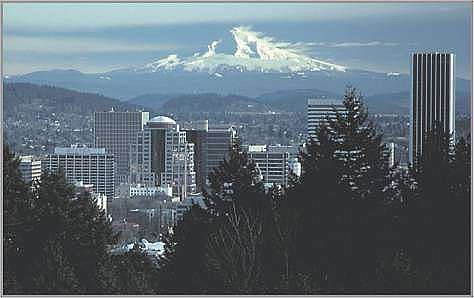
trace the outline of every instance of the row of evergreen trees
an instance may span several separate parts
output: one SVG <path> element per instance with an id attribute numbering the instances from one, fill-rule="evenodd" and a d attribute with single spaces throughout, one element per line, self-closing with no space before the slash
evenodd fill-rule
<path id="1" fill-rule="evenodd" d="M 3 270 L 4 286 L 3 290 L 5 294 L 118 294 L 148 294 L 156 292 L 157 283 L 155 279 L 157 275 L 157 270 L 146 256 L 136 248 L 124 255 L 109 255 L 108 245 L 116 242 L 117 238 L 105 216 L 88 194 L 80 194 L 78 199 L 71 200 L 75 195 L 73 186 L 67 183 L 63 173 L 54 173 L 41 176 L 41 183 L 32 188 L 23 181 L 19 168 L 19 160 L 10 151 L 9 146 L 4 146 L 3 151 L 3 254 L 4 265 Z"/>
<path id="2" fill-rule="evenodd" d="M 137 248 L 121 256 L 110 256 L 106 246 L 117 240 L 104 216 L 87 196 L 71 201 L 72 191 L 62 174 L 46 175 L 33 191 L 21 180 L 17 159 L 4 147 L 4 292 L 10 293 L 171 294 L 232 294 L 423 293 L 468 293 L 470 289 L 470 146 L 462 139 L 454 146 L 449 136 L 438 127 L 426 137 L 423 157 L 407 173 L 389 168 L 386 148 L 382 143 L 382 137 L 368 118 L 367 111 L 355 89 L 349 88 L 344 96 L 345 112 L 317 130 L 317 138 L 309 142 L 301 155 L 303 173 L 300 177 L 292 176 L 290 184 L 286 189 L 275 187 L 265 192 L 258 170 L 236 142 L 229 157 L 210 174 L 211 187 L 206 194 L 207 210 L 193 206 L 166 239 L 166 252 L 157 269 Z"/>
<path id="3" fill-rule="evenodd" d="M 316 139 L 311 140 L 301 156 L 303 174 L 299 177 L 293 177 L 287 189 L 274 188 L 266 193 L 256 167 L 236 143 L 228 159 L 210 174 L 211 189 L 207 194 L 209 209 L 193 208 L 178 225 L 175 233 L 168 241 L 168 250 L 161 271 L 161 291 L 168 293 L 228 293 L 236 294 L 259 293 L 317 294 L 404 293 L 468 293 L 470 286 L 470 148 L 462 138 L 453 146 L 451 138 L 438 126 L 426 137 L 424 154 L 407 173 L 388 166 L 388 151 L 375 127 L 369 119 L 359 93 L 350 87 L 343 98 L 346 111 L 318 129 Z"/>

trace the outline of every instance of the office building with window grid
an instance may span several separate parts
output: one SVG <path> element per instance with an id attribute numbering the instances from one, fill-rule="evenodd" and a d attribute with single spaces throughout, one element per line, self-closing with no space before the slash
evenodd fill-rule
<path id="1" fill-rule="evenodd" d="M 115 191 L 115 179 L 114 155 L 106 153 L 105 148 L 93 148 L 74 146 L 70 147 L 56 147 L 53 154 L 47 155 L 42 161 L 43 171 L 52 172 L 56 172 L 61 168 L 64 172 L 67 180 L 72 183 L 92 184 L 94 193 L 105 194 L 108 199 L 112 199 Z"/>
<path id="2" fill-rule="evenodd" d="M 106 152 L 114 155 L 116 163 L 116 183 L 123 183 L 129 182 L 130 172 L 130 162 L 131 149 L 130 145 L 136 141 L 137 133 L 141 131 L 144 125 L 149 118 L 149 113 L 140 111 L 136 112 L 119 112 L 114 110 L 107 112 L 98 112 L 94 113 L 94 147 L 99 148 L 105 148 Z"/>

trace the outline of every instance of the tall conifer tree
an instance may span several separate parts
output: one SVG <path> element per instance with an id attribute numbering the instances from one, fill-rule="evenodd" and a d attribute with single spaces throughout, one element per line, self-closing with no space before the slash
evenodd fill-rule
<path id="1" fill-rule="evenodd" d="M 353 88 L 348 88 L 344 97 L 345 112 L 336 113 L 336 119 L 332 120 L 328 119 L 317 131 L 317 137 L 308 142 L 306 150 L 301 156 L 303 174 L 294 189 L 288 191 L 288 201 L 296 213 L 294 226 L 296 230 L 296 237 L 293 267 L 294 276 L 309 276 L 304 282 L 310 292 L 341 291 L 357 292 L 375 285 L 378 278 L 376 271 L 380 251 L 385 245 L 377 239 L 382 236 L 384 227 L 383 211 L 386 200 L 390 174 L 385 146 L 382 142 L 382 136 L 376 132 L 375 126 L 368 119 L 368 115 L 359 93 Z M 294 288 L 302 279 L 296 278 Z"/>

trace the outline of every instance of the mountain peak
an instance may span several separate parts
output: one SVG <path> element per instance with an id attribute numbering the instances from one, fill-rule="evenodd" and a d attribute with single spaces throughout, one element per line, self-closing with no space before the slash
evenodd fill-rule
<path id="1" fill-rule="evenodd" d="M 180 59 L 176 54 L 172 54 L 165 58 L 160 59 L 148 64 L 143 67 L 135 70 L 139 72 L 154 72 L 162 70 L 166 71 L 180 69 L 187 71 L 201 71 L 213 73 L 227 69 L 231 69 L 239 71 L 275 72 L 286 73 L 308 71 L 312 72 L 317 71 L 335 71 L 344 72 L 346 67 L 326 62 L 309 57 L 298 50 L 295 44 L 276 41 L 274 38 L 266 36 L 259 32 L 252 31 L 249 27 L 239 26 L 231 29 L 230 32 L 233 36 L 236 48 L 234 54 L 217 53 L 216 48 L 221 42 L 221 40 L 212 41 L 208 46 L 208 51 L 201 55 L 197 52 L 193 56 Z"/>
<path id="2" fill-rule="evenodd" d="M 149 69 L 153 72 L 154 72 L 161 69 L 170 70 L 174 69 L 176 66 L 181 64 L 181 61 L 176 54 L 170 54 L 170 55 L 166 57 L 153 62 L 146 65 L 145 68 Z"/>
<path id="3" fill-rule="evenodd" d="M 277 60 L 286 59 L 297 56 L 302 54 L 294 53 L 287 43 L 277 43 L 272 38 L 264 36 L 260 33 L 252 31 L 247 27 L 235 27 L 230 30 L 234 38 L 237 48 L 233 56 L 245 58 L 257 57 L 263 60 Z"/>

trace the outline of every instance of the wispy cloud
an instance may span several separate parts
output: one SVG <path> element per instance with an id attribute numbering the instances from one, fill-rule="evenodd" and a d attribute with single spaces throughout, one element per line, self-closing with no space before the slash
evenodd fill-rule
<path id="1" fill-rule="evenodd" d="M 160 43 L 136 43 L 124 42 L 113 40 L 97 38 L 58 37 L 27 37 L 23 36 L 5 35 L 4 40 L 5 52 L 9 51 L 18 53 L 27 52 L 59 54 L 70 54 L 101 53 L 140 52 L 169 51 L 178 50 L 184 48 L 184 45 Z"/>
<path id="2" fill-rule="evenodd" d="M 315 47 L 319 47 L 317 46 L 324 47 L 340 48 L 349 47 L 384 47 L 391 46 L 389 47 L 401 45 L 399 43 L 391 42 L 370 41 L 368 42 L 313 42 L 305 43 L 306 46 Z"/>
<path id="3" fill-rule="evenodd" d="M 4 24 L 6 28 L 29 28 L 45 30 L 54 32 L 82 28 L 90 28 L 95 29 L 99 27 L 176 24 L 229 22 L 233 23 L 263 21 L 310 21 L 360 19 L 371 17 L 412 16 L 417 17 L 421 14 L 438 16 L 447 13 L 443 9 L 448 9 L 454 14 L 467 10 L 469 3 L 412 3 L 408 5 L 404 3 L 273 3 L 254 3 L 250 5 L 246 3 L 147 3 L 6 3 L 4 7 Z"/>

